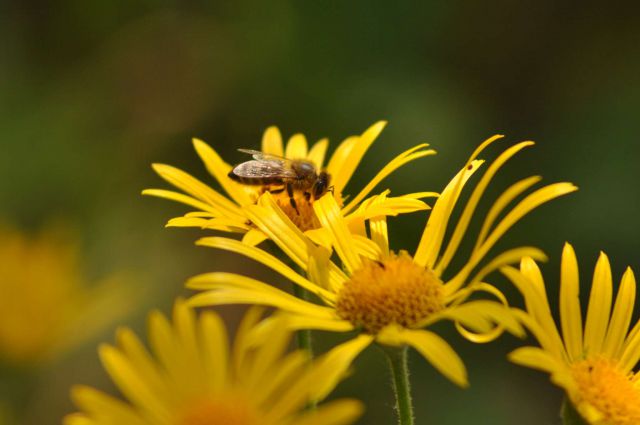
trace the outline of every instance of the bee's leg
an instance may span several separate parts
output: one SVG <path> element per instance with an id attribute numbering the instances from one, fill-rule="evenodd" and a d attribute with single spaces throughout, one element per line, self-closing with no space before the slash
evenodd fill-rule
<path id="1" fill-rule="evenodd" d="M 305 191 L 304 194 L 305 200 L 308 202 L 310 202 L 311 198 L 311 193 Z"/>
<path id="2" fill-rule="evenodd" d="M 334 187 L 333 185 L 331 186 L 326 190 L 329 192 L 333 195 L 334 193 Z"/>
<path id="3" fill-rule="evenodd" d="M 273 194 L 277 194 L 281 193 L 285 190 L 284 188 L 280 188 L 280 189 L 273 190 L 269 190 L 269 192 Z"/>
<path id="4" fill-rule="evenodd" d="M 289 197 L 291 206 L 292 206 L 298 215 L 300 215 L 296 202 L 294 198 L 293 187 L 291 183 L 287 183 L 286 186 L 287 193 Z"/>

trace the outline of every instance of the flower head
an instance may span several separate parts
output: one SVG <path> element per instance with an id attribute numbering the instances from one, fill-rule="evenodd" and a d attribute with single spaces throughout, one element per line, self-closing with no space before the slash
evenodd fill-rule
<path id="1" fill-rule="evenodd" d="M 226 238 L 203 238 L 198 243 L 240 253 L 263 263 L 317 296 L 323 305 L 297 299 L 264 283 L 242 276 L 225 273 L 211 273 L 194 277 L 187 283 L 190 288 L 205 291 L 191 298 L 192 305 L 208 305 L 238 303 L 253 303 L 270 305 L 290 312 L 290 327 L 337 331 L 362 330 L 356 340 L 362 350 L 373 341 L 390 346 L 412 346 L 445 375 L 460 386 L 468 383 L 463 363 L 450 346 L 438 335 L 423 328 L 443 319 L 455 321 L 461 333 L 470 339 L 479 342 L 494 339 L 502 330 L 496 323 L 517 334 L 523 332 L 512 315 L 501 292 L 483 280 L 487 274 L 504 265 L 516 262 L 525 254 L 542 260 L 544 256 L 539 250 L 529 247 L 511 249 L 497 256 L 472 275 L 495 244 L 514 223 L 541 204 L 576 189 L 569 183 L 552 184 L 539 189 L 528 195 L 497 221 L 507 205 L 540 179 L 536 177 L 525 179 L 513 185 L 498 198 L 485 219 L 471 254 L 462 267 L 448 279 L 448 266 L 465 234 L 475 208 L 488 184 L 500 167 L 517 152 L 532 143 L 524 142 L 507 149 L 491 164 L 471 195 L 446 247 L 442 245 L 449 220 L 463 187 L 483 162 L 475 158 L 495 137 L 482 144 L 447 186 L 435 204 L 415 253 L 391 250 L 385 214 L 375 214 L 368 218 L 369 232 L 353 233 L 333 197 L 326 196 L 312 205 L 327 235 L 321 246 L 315 245 L 278 209 L 270 194 L 263 195 L 258 204 L 248 209 L 251 220 L 277 244 L 308 276 L 302 276 L 268 253 Z M 386 193 L 366 200 L 365 207 L 375 212 L 377 205 L 384 204 Z M 497 297 L 498 301 L 468 299 L 475 292 L 484 292 Z M 327 248 L 335 250 L 343 266 L 334 263 Z"/>
<path id="2" fill-rule="evenodd" d="M 572 404 L 583 418 L 592 425 L 631 425 L 640 423 L 640 374 L 633 372 L 640 359 L 640 321 L 629 331 L 634 308 L 636 285 L 633 271 L 628 267 L 622 278 L 616 299 L 613 305 L 612 275 L 608 258 L 601 252 L 595 268 L 587 312 L 586 320 L 583 325 L 579 296 L 580 287 L 577 261 L 572 245 L 566 244 L 562 253 L 560 288 L 560 331 L 552 316 L 542 275 L 532 258 L 523 258 L 519 271 L 511 267 L 504 268 L 503 272 L 511 279 L 523 295 L 526 305 L 526 312 L 521 312 L 517 315 L 537 340 L 541 347 L 522 347 L 509 354 L 510 361 L 549 373 L 553 382 L 563 388 Z"/>
<path id="3" fill-rule="evenodd" d="M 114 320 L 126 314 L 134 305 L 132 293 L 120 277 L 112 277 L 96 285 L 88 285 L 82 273 L 77 243 L 69 230 L 60 226 L 51 226 L 37 236 L 28 236 L 16 230 L 0 227 L 0 360 L 16 364 L 31 364 L 47 360 L 92 336 Z"/>
<path id="4" fill-rule="evenodd" d="M 269 192 L 273 194 L 275 202 L 295 225 L 316 240 L 322 238 L 319 222 L 312 206 L 316 198 L 309 188 L 300 191 L 294 184 L 290 195 L 285 182 L 254 185 L 244 184 L 229 176 L 232 166 L 222 160 L 215 150 L 200 140 L 194 139 L 194 147 L 209 172 L 226 192 L 226 196 L 186 173 L 169 165 L 154 164 L 154 169 L 164 180 L 180 189 L 183 193 L 159 189 L 146 189 L 143 193 L 184 203 L 197 210 L 169 221 L 168 226 L 195 227 L 243 234 L 244 242 L 254 245 L 264 240 L 266 236 L 251 220 L 247 213 L 247 207 L 255 204 L 262 193 Z M 391 161 L 355 196 L 345 205 L 345 188 L 366 152 L 385 126 L 386 122 L 378 122 L 365 131 L 362 135 L 349 137 L 340 144 L 325 166 L 325 156 L 328 146 L 328 139 L 320 140 L 308 149 L 305 135 L 297 134 L 291 137 L 284 149 L 279 129 L 270 126 L 264 133 L 261 152 L 255 152 L 280 167 L 288 161 L 304 161 L 309 164 L 319 173 L 327 173 L 330 187 L 325 187 L 341 207 L 341 213 L 354 223 L 361 223 L 367 218 L 369 211 L 361 206 L 363 201 L 380 182 L 395 170 L 409 162 L 422 157 L 435 154 L 426 144 L 421 144 L 402 153 Z M 419 193 L 386 199 L 386 203 L 377 208 L 383 208 L 386 215 L 393 215 L 427 209 L 427 205 L 419 198 L 435 195 L 430 193 Z"/>
<path id="5" fill-rule="evenodd" d="M 355 400 L 339 400 L 326 403 L 313 412 L 304 412 L 307 402 L 324 398 L 334 387 L 346 371 L 350 357 L 345 351 L 324 355 L 310 364 L 304 351 L 286 353 L 291 334 L 278 321 L 260 322 L 261 309 L 250 309 L 239 326 L 232 349 L 228 347 L 226 328 L 218 315 L 210 311 L 203 312 L 199 317 L 179 299 L 174 306 L 173 325 L 159 312 L 151 313 L 149 321 L 149 336 L 154 355 L 149 353 L 131 330 L 124 328 L 117 332 L 117 346 L 103 345 L 100 349 L 101 360 L 112 379 L 129 402 L 124 402 L 92 388 L 84 386 L 76 386 L 72 392 L 73 400 L 82 412 L 69 415 L 65 420 L 66 425 L 114 424 L 141 425 L 313 425 L 317 424 L 344 425 L 351 423 L 360 415 L 363 406 Z"/>

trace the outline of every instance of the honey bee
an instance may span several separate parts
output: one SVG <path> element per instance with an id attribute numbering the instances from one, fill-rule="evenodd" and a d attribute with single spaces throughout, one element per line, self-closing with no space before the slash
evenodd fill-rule
<path id="1" fill-rule="evenodd" d="M 249 149 L 239 149 L 240 152 L 252 155 L 253 159 L 239 164 L 230 171 L 228 176 L 232 179 L 246 185 L 283 186 L 280 190 L 271 190 L 272 193 L 278 193 L 286 190 L 292 207 L 299 214 L 296 202 L 294 198 L 294 191 L 302 192 L 306 200 L 317 199 L 333 188 L 329 186 L 331 177 L 327 172 L 323 171 L 318 172 L 312 162 L 302 159 L 289 159 Z"/>

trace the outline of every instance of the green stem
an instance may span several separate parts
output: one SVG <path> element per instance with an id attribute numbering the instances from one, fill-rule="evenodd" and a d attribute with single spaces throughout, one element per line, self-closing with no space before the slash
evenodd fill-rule
<path id="1" fill-rule="evenodd" d="M 587 423 L 580 415 L 576 410 L 570 401 L 566 398 L 565 398 L 562 405 L 561 410 L 561 414 L 562 420 L 564 425 L 587 425 Z"/>
<path id="2" fill-rule="evenodd" d="M 311 331 L 308 329 L 303 329 L 298 331 L 296 335 L 297 345 L 299 349 L 305 350 L 309 353 L 311 358 L 313 358 L 313 351 Z M 294 293 L 297 298 L 304 300 L 308 300 L 308 292 L 303 288 L 299 286 L 294 284 Z"/>
<path id="3" fill-rule="evenodd" d="M 396 408 L 399 425 L 414 425 L 414 420 L 409 375 L 407 360 L 407 347 L 385 347 L 385 352 L 387 356 L 392 377 L 392 385 L 396 400 Z"/>

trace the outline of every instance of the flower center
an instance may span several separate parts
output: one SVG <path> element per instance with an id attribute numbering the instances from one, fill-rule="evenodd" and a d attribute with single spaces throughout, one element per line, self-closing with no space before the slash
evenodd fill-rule
<path id="1" fill-rule="evenodd" d="M 363 267 L 352 274 L 350 280 L 346 282 L 338 295 L 336 309 L 340 317 L 362 327 L 369 333 L 376 333 L 387 325 L 394 323 L 406 327 L 411 327 L 428 316 L 443 309 L 444 304 L 443 283 L 431 270 L 418 266 L 407 252 L 402 251 L 397 255 L 392 253 L 386 258 L 376 261 L 365 259 Z"/>
<path id="2" fill-rule="evenodd" d="M 190 402 L 178 417 L 175 425 L 255 425 L 259 423 L 256 414 L 250 406 L 244 400 L 224 398 L 222 399 L 214 398 L 204 398 Z"/>
<path id="3" fill-rule="evenodd" d="M 640 375 L 631 373 L 625 374 L 614 361 L 604 358 L 598 357 L 581 361 L 572 365 L 572 375 L 578 387 L 579 398 L 578 403 L 587 403 L 595 408 L 602 416 L 602 423 L 609 425 L 635 425 L 640 424 Z"/>
<path id="4" fill-rule="evenodd" d="M 277 204 L 295 225 L 302 231 L 312 230 L 320 227 L 320 223 L 315 214 L 313 207 L 313 200 L 311 199 L 307 200 L 303 193 L 294 192 L 294 195 L 292 199 L 285 191 L 274 195 Z M 293 199 L 296 205 L 295 209 L 290 200 Z"/>

